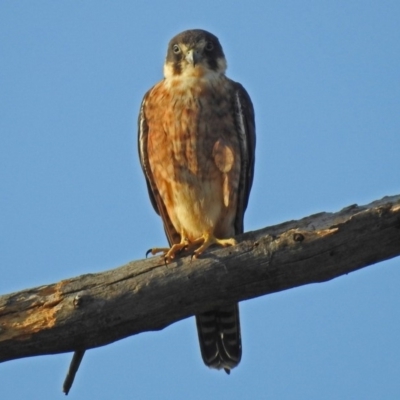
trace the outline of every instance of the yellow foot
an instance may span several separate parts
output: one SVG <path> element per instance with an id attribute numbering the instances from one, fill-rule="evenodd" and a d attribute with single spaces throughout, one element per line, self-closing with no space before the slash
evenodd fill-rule
<path id="1" fill-rule="evenodd" d="M 169 250 L 169 248 L 150 248 L 146 253 L 146 258 L 147 258 L 149 254 L 154 255 L 161 253 L 166 254 Z"/>
<path id="2" fill-rule="evenodd" d="M 198 249 L 194 251 L 193 258 L 197 258 L 209 247 L 214 244 L 224 247 L 236 245 L 237 244 L 236 240 L 232 238 L 224 239 L 219 239 L 210 234 L 206 233 L 199 238 L 190 244 L 195 244 L 203 242 L 202 243 L 202 244 Z"/>
<path id="3" fill-rule="evenodd" d="M 167 263 L 173 259 L 175 258 L 176 254 L 183 250 L 188 246 L 188 240 L 184 240 L 180 242 L 182 243 L 175 244 L 170 248 L 155 248 L 149 249 L 146 253 L 146 258 L 149 254 L 156 255 L 162 253 L 162 255 Z"/>

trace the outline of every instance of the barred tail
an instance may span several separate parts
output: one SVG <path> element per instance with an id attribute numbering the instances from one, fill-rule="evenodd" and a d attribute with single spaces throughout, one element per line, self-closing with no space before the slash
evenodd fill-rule
<path id="1" fill-rule="evenodd" d="M 197 315 L 196 320 L 200 347 L 203 360 L 206 365 L 212 368 L 223 369 L 229 374 L 231 370 L 239 364 L 242 352 L 239 313 L 238 303 L 230 306 L 221 307 L 217 309 Z"/>

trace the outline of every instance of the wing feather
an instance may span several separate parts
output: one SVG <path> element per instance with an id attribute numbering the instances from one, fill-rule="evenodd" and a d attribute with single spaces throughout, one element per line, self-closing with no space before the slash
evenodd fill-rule
<path id="1" fill-rule="evenodd" d="M 148 136 L 149 130 L 145 111 L 145 107 L 152 90 L 151 88 L 145 95 L 141 103 L 138 121 L 138 146 L 140 163 L 145 176 L 148 191 L 151 202 L 156 213 L 160 215 L 164 225 L 164 228 L 169 244 L 180 243 L 180 234 L 175 229 L 168 215 L 165 205 L 155 184 L 148 157 Z"/>
<path id="2" fill-rule="evenodd" d="M 241 166 L 239 186 L 238 201 L 235 225 L 235 233 L 239 234 L 243 233 L 243 220 L 245 211 L 247 207 L 250 193 L 253 181 L 254 171 L 256 138 L 255 131 L 255 118 L 253 105 L 249 95 L 242 85 L 236 82 L 233 82 L 235 89 L 234 103 L 235 107 L 235 114 L 236 126 L 239 140 L 241 155 Z"/>

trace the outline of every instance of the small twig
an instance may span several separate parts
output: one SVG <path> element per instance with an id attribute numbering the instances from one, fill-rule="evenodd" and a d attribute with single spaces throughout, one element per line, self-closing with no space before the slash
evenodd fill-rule
<path id="1" fill-rule="evenodd" d="M 85 353 L 85 350 L 77 350 L 79 351 L 75 351 L 69 367 L 69 369 L 63 385 L 63 391 L 67 396 L 68 394 L 74 381 L 75 376 L 77 371 L 78 371 L 79 367 Z"/>

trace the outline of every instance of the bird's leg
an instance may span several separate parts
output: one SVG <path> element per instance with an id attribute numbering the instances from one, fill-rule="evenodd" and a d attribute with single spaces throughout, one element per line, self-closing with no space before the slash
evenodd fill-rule
<path id="1" fill-rule="evenodd" d="M 152 248 L 146 251 L 146 258 L 149 254 L 154 255 L 156 255 L 160 253 L 163 253 L 164 256 L 170 249 L 171 248 Z"/>
<path id="2" fill-rule="evenodd" d="M 167 262 L 175 258 L 176 254 L 183 250 L 187 247 L 189 243 L 187 239 L 185 238 L 183 239 L 182 239 L 180 243 L 176 244 L 173 245 L 167 252 L 164 256 L 164 257 Z"/>
<path id="3" fill-rule="evenodd" d="M 164 258 L 166 262 L 168 262 L 175 258 L 176 254 L 185 249 L 189 244 L 189 243 L 188 239 L 183 236 L 181 236 L 182 238 L 180 243 L 177 243 L 171 246 L 171 248 L 154 248 L 150 249 L 146 252 L 146 256 L 151 253 L 153 255 L 155 255 L 161 253 Z"/>
<path id="4" fill-rule="evenodd" d="M 206 232 L 199 238 L 192 242 L 191 241 L 191 245 L 195 244 L 202 243 L 200 247 L 196 250 L 195 250 L 193 254 L 193 258 L 197 258 L 209 247 L 214 244 L 224 247 L 236 245 L 237 244 L 236 240 L 232 238 L 224 239 L 220 239 L 216 238 L 213 234 Z"/>

